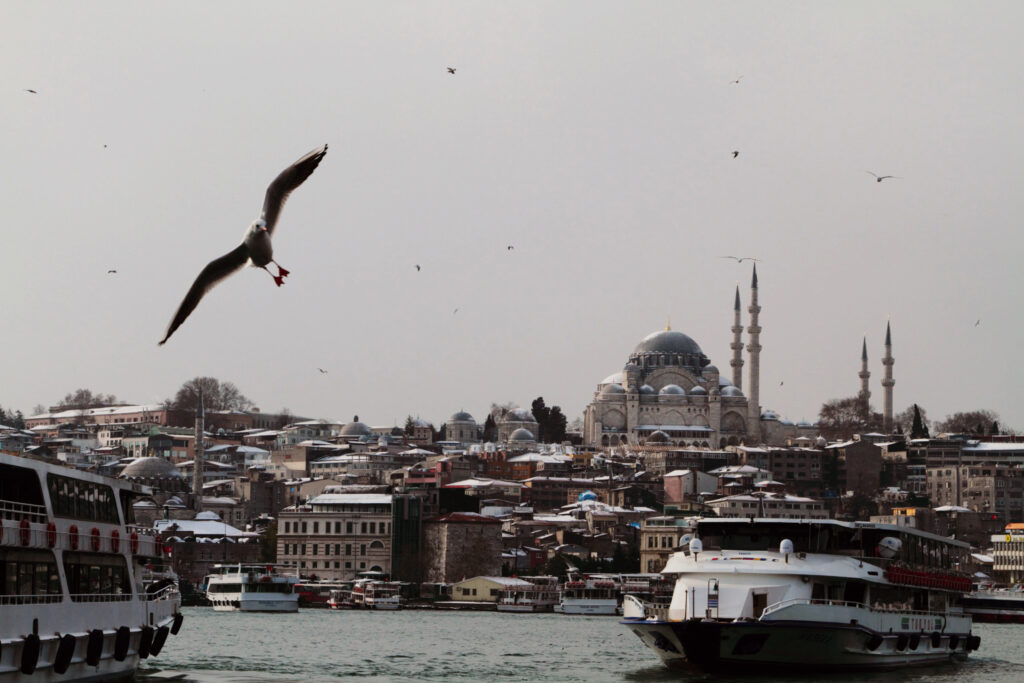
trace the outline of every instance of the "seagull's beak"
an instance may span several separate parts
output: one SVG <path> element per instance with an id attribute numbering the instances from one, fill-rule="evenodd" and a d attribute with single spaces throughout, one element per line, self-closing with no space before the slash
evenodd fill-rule
<path id="1" fill-rule="evenodd" d="M 265 226 L 263 226 L 259 229 L 264 232 L 267 232 L 267 227 Z"/>

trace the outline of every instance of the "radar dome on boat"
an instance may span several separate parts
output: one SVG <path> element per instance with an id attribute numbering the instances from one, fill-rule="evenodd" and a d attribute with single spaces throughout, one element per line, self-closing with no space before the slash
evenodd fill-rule
<path id="1" fill-rule="evenodd" d="M 689 543 L 689 549 L 691 553 L 697 553 L 702 552 L 703 548 L 702 545 L 702 541 L 698 538 L 693 538 Z"/>
<path id="2" fill-rule="evenodd" d="M 780 554 L 785 555 L 792 554 L 794 551 L 794 545 L 791 539 L 783 539 L 780 544 L 779 550 Z"/>
<path id="3" fill-rule="evenodd" d="M 902 547 L 902 543 L 898 538 L 887 536 L 880 540 L 877 547 L 878 555 L 883 558 L 890 559 L 898 555 Z"/>

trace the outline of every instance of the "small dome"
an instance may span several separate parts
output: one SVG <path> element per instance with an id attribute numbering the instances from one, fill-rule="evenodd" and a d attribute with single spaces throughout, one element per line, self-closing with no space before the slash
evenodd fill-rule
<path id="1" fill-rule="evenodd" d="M 778 421 L 778 416 L 774 412 L 770 411 L 764 411 L 761 415 L 761 420 L 772 421 Z"/>
<path id="2" fill-rule="evenodd" d="M 592 500 L 597 500 L 597 495 L 592 491 L 587 490 L 579 494 L 578 499 L 579 501 Z"/>
<path id="3" fill-rule="evenodd" d="M 795 426 L 793 422 L 790 420 L 786 419 L 782 419 L 781 421 L 780 419 L 780 424 L 786 426 Z"/>
<path id="4" fill-rule="evenodd" d="M 824 447 L 827 443 L 827 442 L 824 437 L 823 437 L 819 435 L 816 439 L 815 441 L 816 445 L 820 447 Z"/>
<path id="5" fill-rule="evenodd" d="M 217 521 L 222 521 L 221 517 L 216 513 L 212 511 L 202 511 L 197 514 L 195 518 L 196 520 Z"/>
<path id="6" fill-rule="evenodd" d="M 458 411 L 449 417 L 449 422 L 475 422 L 475 421 L 471 414 L 465 411 Z"/>
<path id="7" fill-rule="evenodd" d="M 639 370 L 639 366 L 631 362 L 627 362 L 623 369 L 623 373 L 633 371 Z"/>
<path id="8" fill-rule="evenodd" d="M 659 393 L 661 395 L 685 395 L 686 393 L 684 389 L 678 385 L 674 384 L 668 384 L 661 389 Z"/>
<path id="9" fill-rule="evenodd" d="M 805 420 L 800 420 L 802 421 L 797 422 L 796 426 L 802 428 L 810 428 L 812 427 L 811 423 Z"/>
<path id="10" fill-rule="evenodd" d="M 602 387 L 601 393 L 602 395 L 625 394 L 625 389 L 621 385 L 617 384 L 607 384 Z"/>
<path id="11" fill-rule="evenodd" d="M 610 383 L 620 384 L 625 380 L 624 375 L 621 371 L 619 372 L 613 373 L 600 382 L 600 384 L 612 384 Z"/>
<path id="12" fill-rule="evenodd" d="M 719 372 L 718 368 L 713 365 L 705 366 L 703 370 L 704 374 L 718 374 Z"/>
<path id="13" fill-rule="evenodd" d="M 708 394 L 707 390 L 703 387 L 698 385 L 692 388 L 689 393 L 693 396 L 699 395 L 704 396 Z"/>
<path id="14" fill-rule="evenodd" d="M 140 457 L 125 467 L 120 474 L 120 478 L 171 478 L 184 479 L 185 475 L 177 470 L 173 464 L 163 457 Z"/>
<path id="15" fill-rule="evenodd" d="M 355 415 L 352 422 L 351 422 L 342 427 L 340 434 L 342 436 L 368 436 L 372 434 L 371 428 L 358 420 L 358 415 Z"/>
<path id="16" fill-rule="evenodd" d="M 648 384 L 645 384 L 640 387 L 639 392 L 641 394 L 647 394 L 652 395 L 656 393 L 653 387 Z"/>
<path id="17" fill-rule="evenodd" d="M 518 428 L 511 433 L 509 437 L 509 441 L 534 441 L 535 439 L 534 434 L 525 428 Z"/>
<path id="18" fill-rule="evenodd" d="M 728 386 L 732 386 L 733 382 L 729 379 L 723 375 L 719 375 L 718 383 L 720 387 Z"/>
<path id="19" fill-rule="evenodd" d="M 722 388 L 721 392 L 722 396 L 731 397 L 743 397 L 744 395 L 742 391 L 733 385 L 730 385 Z"/>
<path id="20" fill-rule="evenodd" d="M 668 434 L 661 430 L 655 430 L 647 439 L 647 443 L 669 443 L 671 440 Z"/>

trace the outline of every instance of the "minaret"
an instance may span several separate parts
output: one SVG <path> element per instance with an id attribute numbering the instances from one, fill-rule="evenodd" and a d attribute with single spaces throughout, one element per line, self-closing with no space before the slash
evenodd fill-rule
<path id="1" fill-rule="evenodd" d="M 870 372 L 868 369 L 868 359 L 866 347 L 866 337 L 865 335 L 862 347 L 862 366 L 859 375 L 861 382 L 861 389 L 858 397 L 863 400 L 866 412 L 870 406 L 869 400 L 871 393 L 869 389 L 869 384 Z"/>
<path id="2" fill-rule="evenodd" d="M 883 391 L 883 425 L 885 433 L 891 433 L 893 426 L 893 388 L 895 381 L 892 376 L 892 367 L 894 363 L 892 351 L 890 323 L 887 322 L 885 341 L 885 355 L 882 360 L 884 371 L 884 376 L 882 381 Z"/>
<path id="3" fill-rule="evenodd" d="M 749 325 L 747 329 L 749 340 L 747 347 L 749 357 L 748 404 L 748 436 L 754 444 L 759 443 L 761 438 L 760 421 L 759 388 L 759 354 L 762 347 L 759 342 L 759 335 L 761 328 L 758 324 L 758 315 L 761 309 L 758 303 L 758 283 L 755 263 L 753 269 L 750 304 L 748 310 L 750 317 Z"/>
<path id="4" fill-rule="evenodd" d="M 205 414 L 202 391 L 200 386 L 196 412 L 195 427 L 195 441 L 193 467 L 193 507 L 198 514 L 202 509 L 202 464 L 204 456 L 203 442 Z"/>
<path id="5" fill-rule="evenodd" d="M 734 312 L 734 323 L 731 329 L 733 333 L 733 341 L 730 347 L 733 352 L 733 357 L 731 361 L 732 373 L 732 382 L 738 389 L 742 389 L 742 371 L 744 363 L 742 356 L 743 344 L 741 340 L 741 334 L 743 330 L 741 322 L 741 309 L 739 289 L 737 284 L 735 293 Z"/>

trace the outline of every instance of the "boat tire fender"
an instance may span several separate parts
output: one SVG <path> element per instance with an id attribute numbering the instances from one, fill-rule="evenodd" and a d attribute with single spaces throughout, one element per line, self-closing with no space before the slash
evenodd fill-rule
<path id="1" fill-rule="evenodd" d="M 897 638 L 896 643 L 896 651 L 902 651 L 906 650 L 910 640 L 908 635 L 904 634 L 900 634 Z"/>
<path id="2" fill-rule="evenodd" d="M 884 640 L 882 636 L 876 633 L 869 638 L 866 644 L 867 650 L 872 651 L 877 650 Z"/>
<path id="3" fill-rule="evenodd" d="M 54 672 L 58 674 L 64 674 L 67 670 L 73 657 L 77 643 L 76 637 L 69 633 L 62 636 L 59 643 L 55 657 L 53 667 Z"/>
<path id="4" fill-rule="evenodd" d="M 114 650 L 114 659 L 119 662 L 126 660 L 129 647 L 131 634 L 129 626 L 120 626 L 116 632 Z"/>
<path id="5" fill-rule="evenodd" d="M 166 626 L 160 626 L 156 633 L 150 652 L 154 656 L 158 656 L 167 638 L 170 629 Z"/>
<path id="6" fill-rule="evenodd" d="M 910 636 L 909 642 L 909 646 L 911 650 L 916 651 L 920 644 L 921 638 L 921 634 L 916 633 Z"/>
<path id="7" fill-rule="evenodd" d="M 981 636 L 971 635 L 967 637 L 965 645 L 965 649 L 969 651 L 977 650 L 980 646 Z"/>
<path id="8" fill-rule="evenodd" d="M 180 612 L 174 616 L 174 620 L 172 624 L 170 630 L 170 634 L 177 635 L 183 622 L 183 616 Z"/>
<path id="9" fill-rule="evenodd" d="M 941 645 L 941 640 L 942 636 L 938 631 L 934 631 L 931 635 L 931 647 L 935 649 L 939 648 Z"/>
<path id="10" fill-rule="evenodd" d="M 958 647 L 960 640 L 960 636 L 955 634 L 950 636 L 949 643 L 949 649 L 954 650 Z"/>
<path id="11" fill-rule="evenodd" d="M 35 672 L 38 661 L 40 650 L 40 639 L 37 634 L 33 633 L 25 637 L 23 643 L 20 670 L 24 675 L 31 675 Z"/>
<path id="12" fill-rule="evenodd" d="M 138 650 L 138 654 L 141 659 L 145 659 L 149 656 L 154 636 L 154 629 L 149 626 L 143 626 L 140 635 Z"/>
<path id="13" fill-rule="evenodd" d="M 104 635 L 102 629 L 95 629 L 89 632 L 86 654 L 86 663 L 90 666 L 98 666 L 102 653 L 104 641 Z"/>

